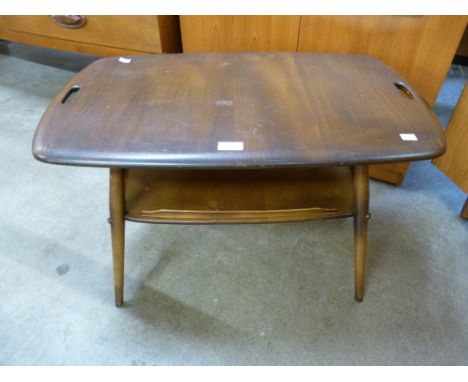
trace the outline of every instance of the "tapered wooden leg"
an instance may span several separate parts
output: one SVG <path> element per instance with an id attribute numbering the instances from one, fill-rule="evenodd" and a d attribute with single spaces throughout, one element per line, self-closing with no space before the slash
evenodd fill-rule
<path id="1" fill-rule="evenodd" d="M 461 211 L 460 216 L 464 219 L 468 219 L 468 198 L 467 198 Z"/>
<path id="2" fill-rule="evenodd" d="M 112 241 L 113 263 L 115 298 L 115 305 L 118 307 L 122 306 L 123 302 L 124 272 L 125 231 L 125 207 L 124 184 L 124 169 L 110 169 L 109 205 L 110 211 L 110 218 Z"/>
<path id="3" fill-rule="evenodd" d="M 368 166 L 354 166 L 354 196 L 355 200 L 354 207 L 354 239 L 355 261 L 355 298 L 358 302 L 363 301 L 365 284 L 366 262 L 367 240 L 367 221 L 369 217 L 368 209 L 369 207 L 369 189 Z"/>

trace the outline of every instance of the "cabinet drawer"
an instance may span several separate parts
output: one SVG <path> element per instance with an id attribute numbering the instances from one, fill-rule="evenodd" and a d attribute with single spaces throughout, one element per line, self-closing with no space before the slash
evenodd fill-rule
<path id="1" fill-rule="evenodd" d="M 22 35 L 22 42 L 28 34 L 33 41 L 35 37 L 40 39 L 49 38 L 57 41 L 62 40 L 137 51 L 156 53 L 163 52 L 160 33 L 159 16 L 85 16 L 85 22 L 82 26 L 66 27 L 67 21 L 72 21 L 65 18 L 45 16 L 2 16 L 3 27 L 8 36 L 10 34 L 15 36 Z M 66 21 L 62 24 L 54 20 Z"/>

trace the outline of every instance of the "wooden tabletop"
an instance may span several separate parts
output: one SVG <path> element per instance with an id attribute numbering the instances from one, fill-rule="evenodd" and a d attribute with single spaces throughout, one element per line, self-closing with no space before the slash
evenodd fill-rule
<path id="1" fill-rule="evenodd" d="M 440 155 L 445 149 L 443 132 L 435 115 L 427 104 L 407 83 L 388 67 L 372 57 L 359 55 L 300 53 L 210 53 L 206 54 L 167 54 L 120 58 L 107 58 L 96 61 L 74 77 L 50 104 L 39 124 L 33 143 L 33 155 L 41 161 L 59 164 L 131 168 L 136 167 L 252 168 L 300 166 L 333 166 L 384 163 L 431 158 Z"/>

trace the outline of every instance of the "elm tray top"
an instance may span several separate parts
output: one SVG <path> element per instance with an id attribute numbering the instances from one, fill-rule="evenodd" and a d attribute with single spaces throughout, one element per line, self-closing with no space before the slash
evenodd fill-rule
<path id="1" fill-rule="evenodd" d="M 445 146 L 443 132 L 435 115 L 425 101 L 389 67 L 369 56 L 313 53 L 210 53 L 206 54 L 169 54 L 100 59 L 77 74 L 51 102 L 40 122 L 33 143 L 33 154 L 38 160 L 57 164 L 129 168 L 136 167 L 250 168 L 302 166 L 334 166 L 385 163 L 431 158 L 443 153 Z"/>

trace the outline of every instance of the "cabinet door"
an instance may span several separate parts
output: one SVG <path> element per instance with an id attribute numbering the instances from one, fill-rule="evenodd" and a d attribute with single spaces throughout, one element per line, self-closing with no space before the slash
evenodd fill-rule
<path id="1" fill-rule="evenodd" d="M 432 107 L 436 99 L 440 87 L 444 80 L 466 26 L 467 16 L 302 16 L 298 46 L 299 51 L 352 53 L 357 54 L 365 54 L 374 56 L 390 66 L 408 81 L 425 99 Z M 372 166 L 370 173 L 372 177 L 400 185 L 403 180 L 409 164 L 404 162 L 399 164 Z"/>
<path id="2" fill-rule="evenodd" d="M 238 51 L 296 51 L 299 32 L 300 16 L 180 16 L 183 52 Z"/>
<path id="3" fill-rule="evenodd" d="M 446 131 L 447 149 L 445 153 L 440 157 L 433 160 L 433 164 L 436 166 L 459 187 L 468 195 L 468 85 L 465 85 L 464 90 L 459 100 L 451 118 Z"/>

